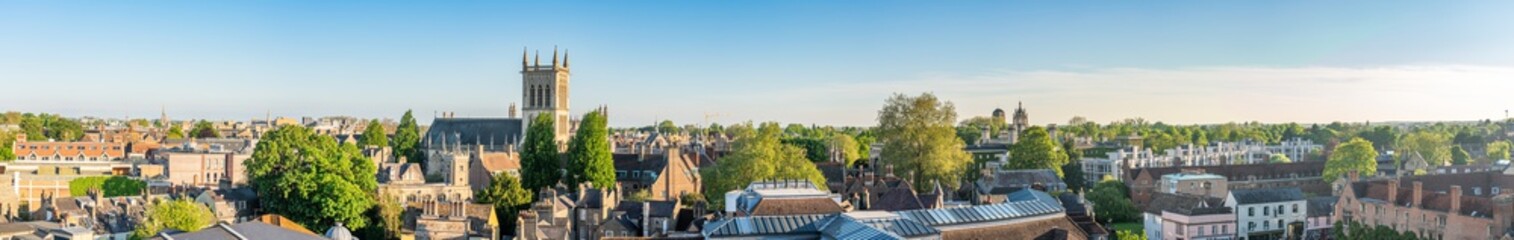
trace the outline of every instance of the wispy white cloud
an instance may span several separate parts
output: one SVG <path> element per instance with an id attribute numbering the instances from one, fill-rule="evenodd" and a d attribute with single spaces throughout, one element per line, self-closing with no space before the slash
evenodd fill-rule
<path id="1" fill-rule="evenodd" d="M 1061 71 L 999 71 L 976 75 L 945 74 L 929 75 L 907 80 L 860 83 L 801 85 L 779 90 L 711 95 L 702 104 L 717 104 L 728 111 L 722 119 L 749 119 L 853 125 L 871 125 L 884 98 L 893 93 L 914 94 L 932 92 L 956 104 L 960 117 L 985 115 L 997 107 L 1012 109 L 1017 101 L 1024 101 L 1034 123 L 1062 123 L 1073 116 L 1084 116 L 1100 122 L 1132 117 L 1179 123 L 1208 123 L 1238 121 L 1296 122 L 1431 120 L 1461 120 L 1501 118 L 1505 109 L 1514 108 L 1514 67 L 1450 65 L 1424 65 L 1356 68 L 1336 67 L 1208 67 L 1167 69 L 1115 68 Z"/>

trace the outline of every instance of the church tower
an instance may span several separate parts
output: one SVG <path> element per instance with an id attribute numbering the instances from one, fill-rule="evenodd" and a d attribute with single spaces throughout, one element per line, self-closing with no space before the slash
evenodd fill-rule
<path id="1" fill-rule="evenodd" d="M 550 66 L 541 64 L 539 52 L 535 57 L 534 63 L 528 61 L 527 54 L 523 49 L 522 70 L 523 116 L 523 130 L 528 129 L 533 119 L 540 115 L 545 114 L 553 116 L 556 141 L 560 144 L 565 144 L 570 134 L 569 110 L 569 85 L 570 73 L 567 54 L 563 54 L 561 61 L 559 61 L 557 49 L 554 47 Z"/>

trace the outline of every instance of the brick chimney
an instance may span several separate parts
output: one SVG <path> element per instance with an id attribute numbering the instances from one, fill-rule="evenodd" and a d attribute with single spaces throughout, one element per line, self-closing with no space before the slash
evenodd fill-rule
<path id="1" fill-rule="evenodd" d="M 1392 205 L 1398 205 L 1397 199 L 1398 195 L 1399 187 L 1400 183 L 1397 179 L 1388 181 L 1388 192 L 1387 201 Z"/>
<path id="2" fill-rule="evenodd" d="M 1450 189 L 1451 204 L 1450 207 L 1449 212 L 1453 214 L 1459 214 L 1461 207 L 1461 199 L 1462 191 L 1460 186 L 1456 185 L 1452 185 Z"/>
<path id="3" fill-rule="evenodd" d="M 1412 184 L 1412 207 L 1418 208 L 1422 208 L 1422 183 L 1419 181 L 1414 181 Z"/>
<path id="4" fill-rule="evenodd" d="M 1348 174 L 1348 178 L 1351 182 L 1355 182 L 1359 180 L 1359 173 L 1356 171 L 1349 171 Z"/>

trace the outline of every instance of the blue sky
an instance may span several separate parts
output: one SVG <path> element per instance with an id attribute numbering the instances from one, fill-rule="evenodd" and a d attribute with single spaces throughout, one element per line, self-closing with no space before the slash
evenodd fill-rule
<path id="1" fill-rule="evenodd" d="M 1036 123 L 1057 123 L 1079 115 L 1102 123 L 1132 116 L 1181 124 L 1237 121 L 1294 122 L 1426 120 L 1464 120 L 1502 117 L 1514 102 L 1514 4 L 1512 1 L 1178 1 L 1174 2 L 862 1 L 561 2 L 265 1 L 0 1 L 0 85 L 0 109 L 111 117 L 155 117 L 164 106 L 174 118 L 251 119 L 269 112 L 281 116 L 343 115 L 393 118 L 410 108 L 425 121 L 436 111 L 454 111 L 459 116 L 501 116 L 510 102 L 520 102 L 518 63 L 523 47 L 549 54 L 554 45 L 570 51 L 574 68 L 572 101 L 575 115 L 601 104 L 610 105 L 613 126 L 645 125 L 664 118 L 681 123 L 704 123 L 706 113 L 723 123 L 749 120 L 871 126 L 884 99 L 893 93 L 933 92 L 955 103 L 961 116 L 985 115 L 995 107 L 1011 108 L 1023 100 Z"/>

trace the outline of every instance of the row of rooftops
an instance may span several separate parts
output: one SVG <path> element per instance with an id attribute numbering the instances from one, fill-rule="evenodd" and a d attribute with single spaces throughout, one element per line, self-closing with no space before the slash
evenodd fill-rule
<path id="1" fill-rule="evenodd" d="M 1065 218 L 1065 209 L 1053 199 L 1048 195 L 1044 198 L 1033 198 L 994 204 L 955 208 L 925 209 L 893 212 L 883 211 L 863 211 L 845 212 L 837 211 L 829 213 L 764 215 L 731 217 L 707 223 L 702 233 L 707 238 L 795 235 L 815 235 L 830 239 L 910 239 L 943 235 L 946 231 L 969 230 L 999 226 L 1017 222 Z M 1026 231 L 1050 231 L 1050 229 L 1019 229 Z M 1081 231 L 1074 227 L 1065 231 Z"/>
<path id="2" fill-rule="evenodd" d="M 701 233 L 707 238 L 742 238 L 762 236 L 782 236 L 804 235 L 826 239 L 877 239 L 954 238 L 971 238 L 981 233 L 1016 232 L 1008 235 L 986 235 L 991 236 L 1027 236 L 1034 237 L 1051 232 L 1060 232 L 1064 238 L 1071 231 L 1073 235 L 1087 235 L 1068 215 L 1063 200 L 1051 196 L 1047 193 L 1026 188 L 1010 194 L 1003 203 L 947 208 L 929 208 L 895 211 L 878 210 L 850 211 L 837 196 L 817 188 L 814 184 L 804 180 L 777 180 L 751 183 L 746 190 L 728 192 L 726 200 L 728 211 L 725 218 L 709 222 Z M 1045 226 L 1054 226 L 1058 229 L 1004 227 L 1033 221 Z"/>

